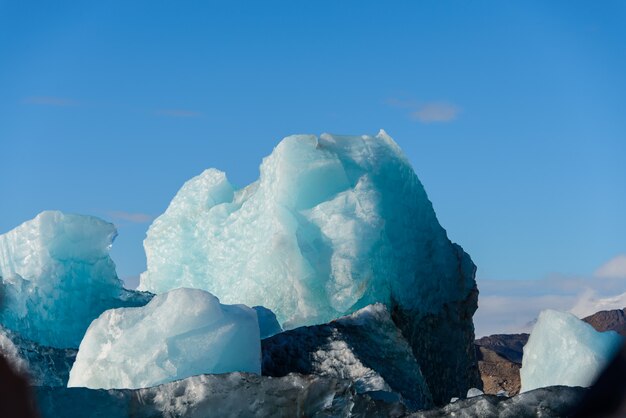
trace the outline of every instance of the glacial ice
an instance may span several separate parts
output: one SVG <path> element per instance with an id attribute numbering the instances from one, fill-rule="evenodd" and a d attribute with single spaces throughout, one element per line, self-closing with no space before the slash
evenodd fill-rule
<path id="1" fill-rule="evenodd" d="M 32 341 L 28 340 L 9 330 L 0 327 L 0 352 L 16 373 L 28 378 L 29 384 L 33 386 L 65 387 L 69 377 L 69 373 L 76 356 L 77 349 L 64 349 L 42 346 Z"/>
<path id="2" fill-rule="evenodd" d="M 226 303 L 243 303 L 249 306 L 261 305 L 271 309 L 284 329 L 327 322 L 377 302 L 385 303 L 394 313 L 394 321 L 406 336 L 431 390 L 435 403 L 442 403 L 481 384 L 473 350 L 474 330 L 471 318 L 477 307 L 475 265 L 461 247 L 451 242 L 439 222 L 423 187 L 400 147 L 382 130 L 377 136 L 294 135 L 283 139 L 261 163 L 259 180 L 241 189 L 232 186 L 223 172 L 211 168 L 184 184 L 163 214 L 150 225 L 144 244 L 148 269 L 141 275 L 139 289 L 158 293 L 179 287 L 201 288 L 214 294 Z"/>
<path id="3" fill-rule="evenodd" d="M 125 290 L 115 271 L 115 266 L 109 255 L 109 250 L 117 232 L 113 225 L 95 217 L 60 213 L 56 211 L 45 211 L 14 229 L 0 236 L 0 279 L 4 308 L 0 313 L 0 323 L 25 338 L 46 346 L 65 348 L 77 347 L 92 320 L 106 309 L 124 306 L 136 306 L 144 304 L 149 300 L 150 295 Z"/>
<path id="4" fill-rule="evenodd" d="M 264 417 L 280 418 L 307 417 L 391 416 L 383 405 L 372 405 L 371 401 L 355 394 L 349 381 L 333 378 L 292 374 L 281 378 L 266 377 L 253 374 L 235 372 L 226 374 L 194 376 L 152 387 L 132 390 L 128 389 L 96 390 L 84 388 L 36 388 L 42 418 L 151 418 L 164 417 L 168 418 L 233 417 L 259 418 Z M 375 406 L 378 413 L 368 415 L 351 413 L 359 408 L 371 410 Z"/>
<path id="5" fill-rule="evenodd" d="M 139 388 L 152 386 L 203 373 L 225 373 L 235 371 L 261 373 L 259 328 L 256 311 L 243 305 L 222 305 L 216 297 L 205 291 L 197 289 L 180 288 L 156 296 L 146 306 L 135 308 L 123 308 L 108 310 L 93 321 L 80 345 L 76 360 L 70 372 L 68 387 L 109 388 Z"/>
<path id="6" fill-rule="evenodd" d="M 261 165 L 259 180 L 241 189 L 232 186 L 223 172 L 210 168 L 184 184 L 165 211 L 150 227 L 144 242 L 148 268 L 141 276 L 139 289 L 159 293 L 178 287 L 205 288 L 226 303 L 244 303 L 249 306 L 262 305 L 272 310 L 284 328 L 327 322 L 375 302 L 394 303 L 426 313 L 436 313 L 448 301 L 464 299 L 474 286 L 473 265 L 471 261 L 459 263 L 459 250 L 448 240 L 445 230 L 440 226 L 422 185 L 399 146 L 383 130 L 376 136 L 295 135 L 283 139 Z M 466 271 L 459 280 L 459 264 Z"/>
<path id="7" fill-rule="evenodd" d="M 544 310 L 540 314 L 536 323 L 525 346 L 520 373 L 521 381 L 521 393 L 537 388 L 556 385 L 588 387 L 611 360 L 623 341 L 622 337 L 614 331 L 598 332 L 591 326 L 569 313 L 552 310 Z"/>
<path id="8" fill-rule="evenodd" d="M 355 392 L 349 381 L 332 377 L 292 374 L 279 378 L 240 373 L 217 375 L 202 375 L 143 389 L 92 390 L 84 388 L 38 387 L 37 394 L 42 418 L 154 418 L 158 417 L 195 418 L 210 416 L 225 417 L 264 417 L 281 418 L 304 417 L 371 417 L 441 418 L 454 417 L 506 418 L 532 417 L 555 418 L 570 416 L 588 391 L 584 388 L 559 386 L 538 389 L 511 397 L 484 395 L 456 401 L 441 408 L 421 411 L 409 414 L 399 402 L 379 396 L 375 393 L 360 394 Z"/>
<path id="9" fill-rule="evenodd" d="M 13 340 L 10 332 L 0 327 L 0 354 L 4 357 L 15 372 L 23 376 L 27 376 L 29 373 L 28 361 L 21 355 L 19 347 Z"/>
<path id="10" fill-rule="evenodd" d="M 271 310 L 266 308 L 262 306 L 255 306 L 251 308 L 256 311 L 258 319 L 261 339 L 269 337 L 279 333 L 283 331 L 275 315 Z"/>

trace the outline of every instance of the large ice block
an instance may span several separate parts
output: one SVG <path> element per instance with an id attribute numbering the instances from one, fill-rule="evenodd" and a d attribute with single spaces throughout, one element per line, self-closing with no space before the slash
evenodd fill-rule
<path id="1" fill-rule="evenodd" d="M 109 310 L 93 321 L 80 345 L 76 360 L 70 372 L 68 387 L 110 388 L 143 388 L 200 374 L 209 373 L 245 372 L 260 373 L 260 337 L 257 316 L 254 310 L 242 305 L 222 305 L 216 297 L 203 290 L 181 288 L 155 296 L 146 306 L 135 308 L 124 308 Z"/>
<path id="2" fill-rule="evenodd" d="M 556 385 L 587 387 L 591 385 L 597 376 L 610 361 L 621 345 L 623 338 L 614 331 L 598 332 L 591 326 L 569 313 L 552 310 L 544 310 L 540 314 L 527 343 L 524 347 L 524 351 L 520 373 L 521 381 L 521 393 L 537 388 Z"/>
<path id="3" fill-rule="evenodd" d="M 211 292 L 227 303 L 241 302 L 250 306 L 261 305 L 271 309 L 285 328 L 329 321 L 372 303 L 394 301 L 426 312 L 439 310 L 443 303 L 467 294 L 474 284 L 472 271 L 468 271 L 464 282 L 458 282 L 458 255 L 439 223 L 423 188 L 399 146 L 383 131 L 377 135 L 356 137 L 297 135 L 285 138 L 261 164 L 259 180 L 242 189 L 233 188 L 223 172 L 211 168 L 184 184 L 166 210 L 150 227 L 145 241 L 148 269 L 141 276 L 140 289 L 157 293 L 181 286 L 201 288 Z"/>
<path id="4" fill-rule="evenodd" d="M 106 309 L 123 306 L 138 306 L 148 302 L 150 295 L 125 290 L 115 271 L 115 266 L 108 253 L 117 233 L 114 225 L 94 217 L 61 213 L 57 211 L 45 211 L 14 229 L 0 236 L 0 280 L 3 299 L 0 314 L 0 323 L 25 338 L 46 346 L 65 348 L 77 347 L 91 321 Z"/>
<path id="5" fill-rule="evenodd" d="M 173 199 L 166 211 L 153 222 L 144 241 L 148 270 L 141 275 L 139 289 L 158 293 L 182 286 L 208 290 L 226 303 L 244 303 L 249 306 L 261 305 L 271 309 L 284 329 L 327 322 L 376 302 L 383 302 L 394 312 L 397 323 L 407 337 L 437 403 L 465 394 L 469 388 L 481 384 L 473 352 L 473 326 L 471 318 L 477 306 L 475 266 L 460 246 L 451 243 L 436 217 L 433 207 L 411 165 L 399 146 L 382 130 L 377 136 L 295 135 L 283 139 L 262 163 L 259 180 L 241 189 L 232 186 L 223 172 L 211 168 L 186 182 Z"/>

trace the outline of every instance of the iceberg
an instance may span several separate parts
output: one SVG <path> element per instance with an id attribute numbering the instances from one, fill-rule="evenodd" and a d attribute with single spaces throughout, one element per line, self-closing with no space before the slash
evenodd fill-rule
<path id="1" fill-rule="evenodd" d="M 521 392 L 526 392 L 538 388 L 557 385 L 586 387 L 590 386 L 617 352 L 623 341 L 622 337 L 614 331 L 598 332 L 593 327 L 569 313 L 552 310 L 544 310 L 540 314 L 536 323 L 525 346 L 520 373 L 521 381 Z"/>
<path id="2" fill-rule="evenodd" d="M 298 135 L 285 138 L 260 167 L 260 180 L 242 189 L 237 189 L 229 183 L 224 173 L 211 168 L 186 183 L 173 199 L 165 213 L 156 219 L 149 229 L 144 244 L 147 256 L 147 271 L 141 275 L 139 289 L 159 293 L 179 287 L 192 287 L 206 289 L 227 303 L 241 302 L 249 306 L 262 305 L 272 310 L 285 328 L 327 322 L 372 303 L 396 301 L 405 306 L 418 307 L 424 311 L 435 311 L 452 297 L 474 287 L 473 277 L 468 273 L 464 284 L 450 283 L 457 275 L 457 256 L 435 214 L 422 186 L 406 158 L 390 137 L 382 131 L 378 136 L 347 137 Z"/>
<path id="3" fill-rule="evenodd" d="M 57 211 L 45 211 L 14 229 L 0 236 L 0 282 L 3 298 L 0 324 L 27 339 L 45 346 L 61 348 L 74 348 L 78 346 L 91 321 L 107 309 L 124 306 L 139 306 L 147 303 L 151 295 L 125 290 L 117 276 L 114 263 L 109 256 L 109 250 L 117 233 L 114 225 L 94 217 L 68 214 Z"/>
<path id="4" fill-rule="evenodd" d="M 205 291 L 197 289 L 180 288 L 156 296 L 144 307 L 111 309 L 105 312 L 92 322 L 80 345 L 76 360 L 70 372 L 68 387 L 84 387 L 97 389 L 128 388 L 144 388 L 204 373 L 250 372 L 260 374 L 260 337 L 257 316 L 254 310 L 242 305 L 222 305 L 216 297 Z"/>
<path id="5" fill-rule="evenodd" d="M 477 307 L 475 266 L 460 246 L 451 243 L 438 221 L 424 189 L 400 147 L 382 130 L 377 136 L 295 135 L 283 139 L 262 163 L 258 180 L 243 188 L 234 187 L 223 172 L 211 168 L 185 183 L 162 214 L 150 226 L 144 243 L 148 269 L 141 275 L 139 289 L 160 293 L 179 287 L 206 289 L 225 303 L 243 303 L 249 306 L 262 305 L 273 311 L 284 329 L 324 323 L 377 302 L 386 303 L 409 342 L 438 403 L 447 402 L 451 397 L 464 395 L 470 387 L 481 386 L 472 344 L 474 336 L 471 318 Z"/>

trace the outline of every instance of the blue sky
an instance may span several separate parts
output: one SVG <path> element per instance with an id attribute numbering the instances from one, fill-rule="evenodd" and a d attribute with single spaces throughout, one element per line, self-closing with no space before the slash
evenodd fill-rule
<path id="1" fill-rule="evenodd" d="M 403 147 L 428 192 L 440 220 L 452 239 L 462 245 L 477 262 L 479 280 L 540 281 L 553 276 L 594 278 L 598 268 L 626 250 L 626 3 L 619 1 L 587 2 L 568 1 L 478 2 L 421 1 L 213 2 L 52 2 L 0 1 L 0 232 L 6 232 L 46 208 L 95 215 L 117 223 L 120 233 L 112 252 L 122 278 L 137 276 L 145 267 L 142 240 L 151 218 L 161 213 L 184 181 L 212 166 L 226 171 L 235 184 L 244 185 L 256 179 L 259 163 L 282 137 L 295 133 L 375 134 L 382 127 Z"/>

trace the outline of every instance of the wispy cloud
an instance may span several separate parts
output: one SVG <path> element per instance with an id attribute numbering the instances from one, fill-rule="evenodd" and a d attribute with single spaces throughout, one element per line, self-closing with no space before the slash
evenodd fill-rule
<path id="1" fill-rule="evenodd" d="M 157 115 L 170 117 L 183 118 L 194 118 L 201 117 L 203 113 L 199 112 L 185 109 L 160 109 L 155 112 Z"/>
<path id="2" fill-rule="evenodd" d="M 474 317 L 476 337 L 501 333 L 514 333 L 529 332 L 535 319 L 541 311 L 547 308 L 567 311 L 575 305 L 577 300 L 577 295 L 561 294 L 517 295 L 486 294 L 479 281 L 478 285 L 481 292 L 479 299 L 479 307 Z"/>
<path id="3" fill-rule="evenodd" d="M 79 104 L 79 102 L 75 100 L 67 98 L 62 97 L 50 96 L 34 96 L 30 97 L 26 97 L 21 101 L 26 104 L 39 105 L 60 107 L 75 106 Z"/>
<path id="4" fill-rule="evenodd" d="M 539 280 L 478 280 L 478 286 L 480 291 L 479 308 L 474 317 L 476 335 L 480 336 L 500 333 L 529 332 L 532 323 L 540 311 L 548 308 L 569 311 L 582 318 L 601 310 L 620 309 L 626 307 L 626 276 L 615 273 L 622 270 L 612 268 L 620 265 L 621 256 L 617 256 L 601 266 L 593 277 L 578 277 L 555 275 Z M 604 277 L 599 277 L 598 272 L 605 273 Z"/>
<path id="5" fill-rule="evenodd" d="M 579 297 L 574 306 L 569 311 L 581 318 L 585 317 L 602 310 L 623 309 L 626 305 L 626 292 L 616 295 L 605 297 L 600 297 L 597 292 L 591 289 L 588 289 Z"/>
<path id="6" fill-rule="evenodd" d="M 412 118 L 426 124 L 431 123 L 451 122 L 456 119 L 460 111 L 459 107 L 450 103 L 444 102 L 434 102 L 421 105 L 418 109 L 411 113 Z"/>
<path id="7" fill-rule="evenodd" d="M 146 223 L 151 222 L 154 218 L 154 216 L 148 214 L 142 213 L 134 213 L 122 211 L 112 211 L 107 213 L 112 218 L 116 220 L 128 222 L 133 223 Z"/>
<path id="8" fill-rule="evenodd" d="M 620 254 L 607 262 L 600 267 L 596 271 L 594 275 L 599 278 L 620 279 L 626 279 L 626 254 Z"/>
<path id="9" fill-rule="evenodd" d="M 439 123 L 446 123 L 455 120 L 461 112 L 461 108 L 455 104 L 445 101 L 422 102 L 414 100 L 406 100 L 395 98 L 390 98 L 385 101 L 388 106 L 407 110 L 410 118 L 424 124 Z"/>

